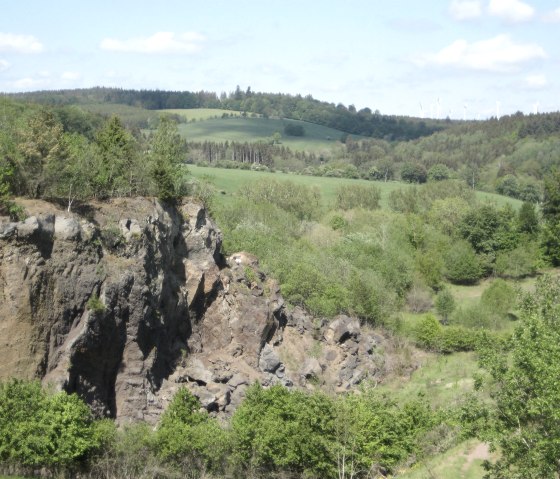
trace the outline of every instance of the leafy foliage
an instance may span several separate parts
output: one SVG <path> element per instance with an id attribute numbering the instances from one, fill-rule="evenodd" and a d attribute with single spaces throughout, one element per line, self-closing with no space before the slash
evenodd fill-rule
<path id="1" fill-rule="evenodd" d="M 210 418 L 206 412 L 200 412 L 200 403 L 186 388 L 182 388 L 175 395 L 162 417 L 156 435 L 155 440 L 158 456 L 166 462 L 171 462 L 181 469 L 188 471 L 194 469 L 201 471 L 218 471 L 223 469 L 225 462 L 225 455 L 229 448 L 227 434 L 214 419 Z"/>
<path id="2" fill-rule="evenodd" d="M 560 331 L 558 324 L 560 284 L 548 276 L 538 280 L 536 292 L 525 296 L 523 303 L 523 320 L 512 337 L 509 355 L 493 349 L 487 350 L 482 358 L 481 364 L 490 373 L 492 381 L 489 385 L 496 404 L 487 428 L 479 431 L 479 435 L 501 451 L 500 458 L 493 464 L 488 465 L 490 478 L 535 478 L 556 477 L 559 471 L 558 460 L 560 453 L 560 433 L 557 404 L 560 399 L 560 387 L 557 380 L 560 361 Z"/>
<path id="3" fill-rule="evenodd" d="M 232 419 L 232 431 L 234 439 L 236 460 L 248 470 L 259 469 L 270 471 L 284 470 L 302 473 L 316 477 L 330 477 L 334 475 L 333 462 L 331 456 L 334 435 L 333 404 L 327 397 L 319 394 L 309 395 L 297 391 L 291 392 L 280 386 L 274 386 L 266 390 L 256 384 L 247 393 L 246 400 L 237 410 Z"/>
<path id="4" fill-rule="evenodd" d="M 48 394 L 43 390 L 38 382 L 29 382 L 17 380 L 0 383 L 0 438 L 0 461 L 11 464 L 34 467 L 46 467 L 52 470 L 74 466 L 88 457 L 98 446 L 94 425 L 89 409 L 76 395 L 68 395 L 64 393 Z"/>
<path id="5" fill-rule="evenodd" d="M 346 210 L 354 208 L 358 208 L 375 209 L 379 207 L 380 193 L 379 189 L 375 186 L 349 185 L 341 186 L 337 189 L 336 198 L 336 208 Z"/>
<path id="6" fill-rule="evenodd" d="M 463 241 L 460 241 L 453 245 L 445 256 L 445 272 L 446 276 L 451 282 L 459 284 L 474 284 L 482 277 L 482 271 L 479 260 L 474 251 L 469 244 Z"/>
<path id="7" fill-rule="evenodd" d="M 318 211 L 320 196 L 319 192 L 315 189 L 309 188 L 289 181 L 281 182 L 271 179 L 263 179 L 253 184 L 242 188 L 239 193 L 241 197 L 255 203 L 267 202 L 275 205 L 288 212 L 293 214 L 299 219 L 311 219 L 317 216 Z"/>

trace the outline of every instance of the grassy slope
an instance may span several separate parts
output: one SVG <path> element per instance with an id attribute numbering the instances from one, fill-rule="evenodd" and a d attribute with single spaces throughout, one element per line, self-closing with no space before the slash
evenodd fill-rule
<path id="1" fill-rule="evenodd" d="M 407 472 L 393 476 L 396 478 L 403 479 L 483 479 L 485 472 L 482 466 L 483 458 L 491 458 L 496 455 L 492 453 L 488 454 L 487 448 L 479 442 L 473 440 L 462 443 L 438 456 L 426 461 L 422 461 Z"/>
<path id="2" fill-rule="evenodd" d="M 279 173 L 258 172 L 247 170 L 208 168 L 188 165 L 192 175 L 199 178 L 206 175 L 210 177 L 213 184 L 221 191 L 228 195 L 235 193 L 241 186 L 262 178 L 273 178 L 279 180 L 289 180 L 295 183 L 310 186 L 316 186 L 320 190 L 323 203 L 326 207 L 334 203 L 337 188 L 341 185 L 347 184 L 354 185 L 358 184 L 367 185 L 374 185 L 381 190 L 381 207 L 386 208 L 390 192 L 402 188 L 410 188 L 411 184 L 391 181 L 386 182 L 322 177 L 318 177 Z M 502 206 L 508 203 L 518 210 L 522 201 L 490 193 L 476 192 L 481 201 L 490 201 Z"/>
<path id="3" fill-rule="evenodd" d="M 241 116 L 241 112 L 221 109 L 203 108 L 196 109 L 168 109 L 158 110 L 158 112 L 163 113 L 168 113 L 178 115 L 185 118 L 188 121 L 202 121 L 212 119 L 220 118 L 224 113 L 228 115 L 232 115 L 236 117 Z"/>
<path id="4" fill-rule="evenodd" d="M 243 185 L 248 184 L 262 178 L 272 178 L 278 180 L 288 180 L 295 183 L 318 188 L 321 193 L 321 198 L 324 206 L 328 206 L 334 204 L 337 189 L 340 185 L 347 184 L 357 185 L 355 184 L 370 185 L 375 184 L 381 191 L 382 196 L 381 201 L 382 206 L 386 206 L 389 193 L 394 190 L 403 187 L 409 187 L 409 185 L 396 182 L 373 182 L 365 180 L 357 180 L 337 178 L 319 177 L 290 174 L 278 172 L 274 173 L 245 170 L 200 167 L 189 165 L 190 172 L 196 177 L 209 176 L 212 182 L 219 190 L 225 192 L 227 196 L 233 194 Z"/>
<path id="5" fill-rule="evenodd" d="M 417 370 L 408 378 L 396 377 L 378 386 L 379 391 L 386 393 L 392 398 L 398 401 L 405 401 L 420 396 L 425 396 L 434 407 L 450 407 L 455 399 L 462 398 L 464 394 L 473 390 L 473 375 L 479 371 L 475 355 L 472 351 L 447 355 L 441 355 L 433 353 L 427 353 Z"/>
<path id="6" fill-rule="evenodd" d="M 323 150 L 332 148 L 344 133 L 341 131 L 310 123 L 293 120 L 255 118 L 239 118 L 215 119 L 179 125 L 180 132 L 187 140 L 200 141 L 213 141 L 220 142 L 231 141 L 244 142 L 267 141 L 277 132 L 282 135 L 281 144 L 298 151 L 307 151 L 319 153 Z M 285 122 L 300 124 L 305 128 L 305 137 L 291 137 L 283 134 Z"/>

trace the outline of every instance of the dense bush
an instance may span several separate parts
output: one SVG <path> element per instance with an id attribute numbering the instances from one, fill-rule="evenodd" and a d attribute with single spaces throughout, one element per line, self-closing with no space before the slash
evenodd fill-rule
<path id="1" fill-rule="evenodd" d="M 401 169 L 401 180 L 411 183 L 425 183 L 427 180 L 427 173 L 425 168 L 422 164 L 409 162 L 403 165 Z"/>
<path id="2" fill-rule="evenodd" d="M 222 429 L 215 419 L 209 417 L 206 412 L 200 412 L 201 404 L 186 388 L 182 388 L 176 394 L 162 416 L 155 437 L 155 445 L 158 455 L 164 462 L 173 464 L 176 468 L 185 472 L 199 471 L 218 472 L 225 470 L 226 454 L 230 448 L 226 431 Z"/>
<path id="3" fill-rule="evenodd" d="M 470 245 L 466 242 L 462 241 L 457 241 L 450 249 L 444 257 L 445 265 L 445 274 L 449 281 L 459 284 L 474 284 L 482 277 L 482 271 L 479 260 Z"/>
<path id="4" fill-rule="evenodd" d="M 369 186 L 359 185 L 342 185 L 336 189 L 336 201 L 335 206 L 337 209 L 348 210 L 354 208 L 376 209 L 379 207 L 380 193 L 379 189 L 373 185 Z"/>
<path id="5" fill-rule="evenodd" d="M 303 126 L 303 125 L 291 123 L 286 123 L 284 127 L 284 133 L 288 136 L 302 137 L 305 136 L 305 130 Z"/>
<path id="6" fill-rule="evenodd" d="M 495 315 L 504 316 L 510 311 L 514 310 L 517 302 L 517 291 L 505 281 L 501 279 L 495 279 L 489 287 L 484 290 L 481 297 L 481 304 Z"/>
<path id="7" fill-rule="evenodd" d="M 272 179 L 262 179 L 241 188 L 239 192 L 240 196 L 254 203 L 259 203 L 266 202 L 275 205 L 288 212 L 293 214 L 299 219 L 311 219 L 317 216 L 319 208 L 320 194 L 317 189 L 294 183 L 290 181 L 279 181 Z"/>
<path id="8" fill-rule="evenodd" d="M 427 176 L 428 174 L 428 180 L 433 181 L 441 181 L 449 179 L 451 176 L 451 172 L 447 166 L 443 164 L 436 164 L 431 167 L 428 171 Z"/>
<path id="9" fill-rule="evenodd" d="M 534 276 L 542 262 L 541 255 L 538 245 L 533 242 L 527 241 L 527 243 L 521 245 L 511 251 L 501 252 L 497 254 L 495 262 L 495 273 L 502 278 L 520 279 L 529 276 Z"/>
<path id="10" fill-rule="evenodd" d="M 445 354 L 462 351 L 474 351 L 485 338 L 481 331 L 460 326 L 442 326 L 438 320 L 432 315 L 428 314 L 421 319 L 417 325 L 415 333 L 417 344 L 421 347 L 428 350 Z"/>
<path id="11" fill-rule="evenodd" d="M 40 383 L 16 380 L 0 383 L 0 462 L 19 466 L 37 468 L 44 467 L 52 471 L 76 467 L 83 463 L 100 445 L 94 422 L 88 408 L 77 396 L 64 393 L 49 393 L 42 389 Z"/>
<path id="12" fill-rule="evenodd" d="M 258 477 L 270 477 L 272 473 L 282 471 L 311 478 L 366 477 L 373 471 L 390 471 L 406 459 L 421 452 L 420 439 L 435 423 L 435 414 L 422 401 L 412 401 L 400 407 L 367 391 L 362 396 L 352 395 L 332 399 L 319 393 L 308 394 L 275 386 L 268 389 L 255 385 L 249 389 L 246 399 L 232 417 L 233 448 L 235 465 L 247 476 Z"/>
<path id="13" fill-rule="evenodd" d="M 261 471 L 276 472 L 282 470 L 294 473 L 304 474 L 309 477 L 333 477 L 335 473 L 335 464 L 331 454 L 335 438 L 334 405 L 332 400 L 320 394 L 309 395 L 298 391 L 291 392 L 280 386 L 274 386 L 266 390 L 256 384 L 247 393 L 245 401 L 236 411 L 232 419 L 232 427 L 235 461 L 245 471 Z"/>

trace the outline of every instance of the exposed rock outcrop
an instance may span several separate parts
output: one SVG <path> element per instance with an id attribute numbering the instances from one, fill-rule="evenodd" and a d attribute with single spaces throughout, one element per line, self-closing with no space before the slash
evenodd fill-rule
<path id="1" fill-rule="evenodd" d="M 360 327 L 358 320 L 341 315 L 330 323 L 313 318 L 299 308 L 287 312 L 277 284 L 259 271 L 256 257 L 243 252 L 226 259 L 220 255 L 221 235 L 202 207 L 194 202 L 171 207 L 154 200 L 129 198 L 90 206 L 74 215 L 37 201 L 26 206 L 31 215 L 23 222 L 0 221 L 0 377 L 36 377 L 84 397 L 97 413 L 125 420 L 156 420 L 178 388 L 186 385 L 209 411 L 230 413 L 243 398 L 247 387 L 257 379 L 264 385 L 276 384 L 343 391 L 368 378 L 377 379 L 383 374 L 382 361 L 376 346 L 384 339 Z"/>

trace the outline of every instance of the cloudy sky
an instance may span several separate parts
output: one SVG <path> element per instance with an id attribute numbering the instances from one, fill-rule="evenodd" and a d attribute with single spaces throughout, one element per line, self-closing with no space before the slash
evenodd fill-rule
<path id="1" fill-rule="evenodd" d="M 0 92 L 10 92 L 100 86 L 146 89 L 233 91 L 237 85 L 256 91 L 309 94 L 320 100 L 377 109 L 383 113 L 431 117 L 480 118 L 522 111 L 526 113 L 560 110 L 560 0 L 383 0 L 169 0 L 111 0 L 81 1 L 57 0 L 0 0 Z"/>

